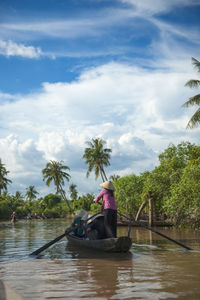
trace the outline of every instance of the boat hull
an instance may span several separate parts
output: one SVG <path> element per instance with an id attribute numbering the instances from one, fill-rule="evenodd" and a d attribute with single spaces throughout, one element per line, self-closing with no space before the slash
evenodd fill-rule
<path id="1" fill-rule="evenodd" d="M 127 236 L 123 236 L 118 238 L 111 238 L 95 240 L 88 240 L 80 238 L 71 234 L 66 234 L 66 237 L 69 243 L 73 244 L 74 246 L 88 248 L 106 252 L 128 252 L 130 249 L 132 244 L 132 240 L 128 237 Z"/>

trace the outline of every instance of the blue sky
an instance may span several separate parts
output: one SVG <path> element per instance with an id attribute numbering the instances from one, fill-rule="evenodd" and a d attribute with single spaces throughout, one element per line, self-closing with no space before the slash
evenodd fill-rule
<path id="1" fill-rule="evenodd" d="M 99 188 L 100 179 L 96 181 L 92 175 L 87 180 L 85 176 L 87 168 L 82 159 L 86 141 L 99 137 L 103 138 L 112 150 L 111 166 L 106 169 L 108 176 L 115 174 L 123 176 L 133 173 L 138 174 L 146 170 L 152 170 L 158 162 L 156 157 L 171 143 L 176 144 L 183 141 L 199 144 L 199 128 L 192 130 L 184 129 L 195 108 L 187 109 L 182 108 L 182 104 L 191 96 L 199 92 L 183 86 L 190 78 L 199 78 L 191 63 L 191 58 L 200 59 L 200 0 L 145 0 L 141 1 L 131 0 L 74 0 L 6 1 L 2 0 L 0 6 L 0 158 L 10 172 L 9 177 L 13 182 L 8 191 L 14 193 L 18 189 L 24 194 L 28 185 L 34 185 L 41 195 L 51 192 L 55 189 L 46 187 L 42 179 L 41 171 L 49 160 L 62 160 L 70 167 L 71 183 L 76 184 L 80 194 L 90 192 L 96 193 Z"/>

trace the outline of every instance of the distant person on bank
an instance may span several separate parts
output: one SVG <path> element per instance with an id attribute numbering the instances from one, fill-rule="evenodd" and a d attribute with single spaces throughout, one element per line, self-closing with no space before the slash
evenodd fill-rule
<path id="1" fill-rule="evenodd" d="M 99 185 L 104 188 L 94 200 L 95 204 L 96 203 L 101 199 L 102 199 L 102 206 L 101 210 L 104 214 L 104 223 L 106 235 L 107 238 L 117 237 L 117 208 L 114 195 L 114 187 L 111 181 L 106 181 Z"/>
<path id="2" fill-rule="evenodd" d="M 13 223 L 17 221 L 16 212 L 14 210 L 13 213 L 11 215 L 11 222 Z"/>

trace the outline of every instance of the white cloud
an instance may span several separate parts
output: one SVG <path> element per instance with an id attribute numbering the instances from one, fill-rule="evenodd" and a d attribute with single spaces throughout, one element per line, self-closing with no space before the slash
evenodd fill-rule
<path id="1" fill-rule="evenodd" d="M 180 65 L 178 73 L 175 69 L 148 70 L 125 64 L 110 63 L 99 67 L 86 70 L 77 80 L 71 83 L 45 83 L 40 91 L 36 93 L 22 96 L 12 96 L 0 94 L 0 131 L 2 138 L 0 142 L 1 159 L 10 172 L 11 179 L 15 182 L 14 186 L 36 184 L 41 193 L 46 191 L 41 175 L 41 171 L 49 159 L 62 160 L 70 167 L 71 181 L 75 183 L 81 192 L 92 192 L 96 183 L 93 176 L 86 180 L 85 176 L 87 168 L 82 158 L 85 146 L 85 142 L 95 137 L 100 137 L 107 141 L 107 146 L 113 149 L 111 162 L 111 166 L 106 169 L 107 174 L 122 174 L 134 172 L 138 175 L 141 171 L 152 169 L 157 162 L 157 154 L 165 149 L 170 142 L 176 143 L 187 140 L 198 143 L 199 129 L 192 131 L 185 131 L 187 121 L 191 115 L 191 111 L 180 107 L 194 92 L 184 86 L 185 82 L 195 74 L 190 68 L 186 71 L 188 66 L 182 65 L 182 73 Z M 190 65 L 190 60 L 186 64 Z"/>
<path id="2" fill-rule="evenodd" d="M 199 1 L 197 0 L 167 0 L 169 1 L 163 0 L 145 0 L 141 1 L 133 0 L 120 0 L 120 2 L 125 3 L 127 3 L 133 6 L 139 14 L 144 16 L 149 15 L 154 15 L 167 12 L 176 7 L 190 6 L 195 5 L 199 5 Z"/>
<path id="3" fill-rule="evenodd" d="M 0 40 L 0 53 L 1 55 L 10 56 L 19 56 L 29 58 L 38 58 L 43 55 L 43 54 L 40 48 L 36 48 L 32 46 L 26 46 L 22 44 L 18 44 L 10 40 L 8 41 Z"/>

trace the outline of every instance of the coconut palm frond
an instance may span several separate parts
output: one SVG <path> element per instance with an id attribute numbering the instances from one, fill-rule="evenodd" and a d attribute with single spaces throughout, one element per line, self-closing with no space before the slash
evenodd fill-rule
<path id="1" fill-rule="evenodd" d="M 93 169 L 94 169 L 95 177 L 96 180 L 101 174 L 102 180 L 103 180 L 107 178 L 104 171 L 103 166 L 107 166 L 110 165 L 109 161 L 112 150 L 108 148 L 104 148 L 104 146 L 106 142 L 100 138 L 93 138 L 92 141 L 87 141 L 86 144 L 90 147 L 85 149 L 84 156 L 83 154 L 82 158 L 85 159 L 85 163 L 88 164 L 88 169 L 86 174 L 87 178 Z"/>
<path id="2" fill-rule="evenodd" d="M 194 66 L 198 71 L 199 73 L 200 71 L 200 62 L 196 59 L 192 57 L 192 63 Z"/>
<path id="3" fill-rule="evenodd" d="M 191 118 L 188 123 L 186 128 L 188 129 L 189 128 L 191 129 L 197 126 L 200 122 L 200 116 L 199 109 L 200 111 L 199 107 L 197 110 Z M 200 94 L 198 94 L 194 96 L 189 98 L 189 100 L 185 102 L 182 106 L 185 107 L 193 106 L 195 105 L 200 106 Z M 192 79 L 193 80 L 189 80 L 185 85 L 185 86 L 189 86 L 191 88 L 196 88 L 200 87 L 200 80 L 196 80 Z M 196 59 L 192 57 L 192 63 L 196 69 L 200 72 L 200 62 Z"/>
<path id="4" fill-rule="evenodd" d="M 47 186 L 50 186 L 51 182 L 53 182 L 56 188 L 56 193 L 61 195 L 66 202 L 71 212 L 72 211 L 73 211 L 70 206 L 69 202 L 66 197 L 64 192 L 63 187 L 65 183 L 64 179 L 65 180 L 69 181 L 71 177 L 70 174 L 65 171 L 65 170 L 69 170 L 71 169 L 67 166 L 63 164 L 63 161 L 58 162 L 56 161 L 51 160 L 51 161 L 47 163 L 45 168 L 42 170 L 43 178 Z"/>
<path id="5" fill-rule="evenodd" d="M 188 101 L 187 101 L 181 106 L 186 107 L 197 105 L 200 105 L 200 94 L 199 94 L 197 95 L 196 95 L 192 97 L 190 97 Z"/>
<path id="6" fill-rule="evenodd" d="M 8 175 L 9 171 L 7 171 L 5 165 L 3 164 L 1 158 L 0 160 L 0 196 L 1 194 L 1 193 L 4 189 L 6 192 L 7 188 L 7 185 L 11 183 L 12 183 L 12 181 L 6 177 Z"/>
<path id="7" fill-rule="evenodd" d="M 195 128 L 196 127 L 200 124 L 200 107 L 194 114 L 189 121 L 186 128 L 191 129 Z"/>
<path id="8" fill-rule="evenodd" d="M 185 85 L 185 86 L 189 86 L 191 88 L 198 88 L 200 85 L 200 80 L 199 80 L 191 79 L 193 80 L 189 80 Z"/>

